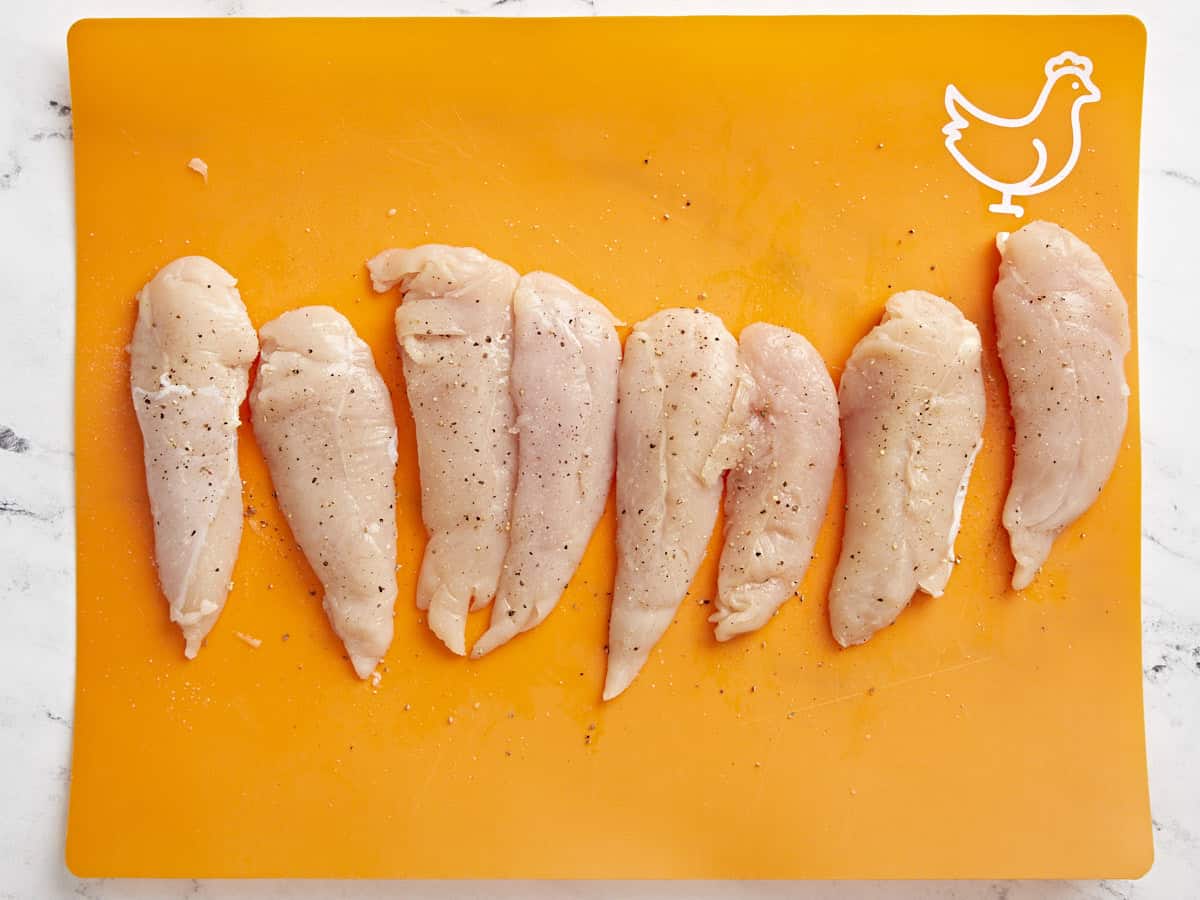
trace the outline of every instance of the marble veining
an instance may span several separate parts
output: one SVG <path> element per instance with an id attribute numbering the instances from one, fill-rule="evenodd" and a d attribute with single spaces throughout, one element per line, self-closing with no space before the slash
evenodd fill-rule
<path id="1" fill-rule="evenodd" d="M 604 15 L 700 13 L 963 12 L 964 2 L 813 2 L 801 0 L 347 0 L 178 0 L 166 8 L 152 0 L 63 0 L 55 4 L 8 3 L 0 39 L 0 235 L 4 268 L 4 325 L 0 333 L 0 602 L 5 619 L 0 642 L 0 900 L 39 898 L 391 898 L 591 898 L 835 898 L 1169 898 L 1194 896 L 1200 880 L 1200 775 L 1194 759 L 1200 740 L 1200 604 L 1195 587 L 1200 568 L 1200 468 L 1194 463 L 1200 431 L 1195 385 L 1200 374 L 1200 305 L 1195 300 L 1193 224 L 1200 218 L 1200 127 L 1191 86 L 1200 81 L 1200 9 L 1193 4 L 1058 2 L 1053 11 L 1137 13 L 1150 33 L 1143 140 L 1139 292 L 1144 479 L 1143 590 L 1145 696 L 1156 863 L 1140 882 L 687 883 L 466 883 L 138 881 L 76 880 L 63 866 L 71 733 L 74 641 L 74 555 L 71 351 L 74 327 L 71 120 L 65 52 L 65 31 L 75 19 L 90 16 L 183 15 Z M 970 5 L 971 12 L 1047 12 L 1042 0 Z"/>
<path id="2" fill-rule="evenodd" d="M 1173 169 L 1163 169 L 1162 174 L 1170 178 L 1176 179 L 1194 187 L 1200 187 L 1200 179 L 1185 172 Z"/>

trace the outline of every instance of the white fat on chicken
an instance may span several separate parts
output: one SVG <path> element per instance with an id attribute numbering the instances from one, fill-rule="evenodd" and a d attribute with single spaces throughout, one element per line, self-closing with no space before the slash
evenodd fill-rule
<path id="1" fill-rule="evenodd" d="M 739 362 L 750 382 L 750 413 L 738 463 L 729 473 L 726 484 L 724 543 L 720 558 L 715 612 L 709 619 L 716 624 L 715 635 L 720 642 L 762 627 L 797 589 L 811 561 L 816 540 L 826 514 L 840 447 L 837 394 L 822 358 L 807 340 L 789 329 L 758 322 L 744 329 L 739 338 Z"/>
<path id="2" fill-rule="evenodd" d="M 698 569 L 715 526 L 721 498 L 723 472 L 736 462 L 749 405 L 749 388 L 738 367 L 736 341 L 716 316 L 699 309 L 667 309 L 637 324 L 627 340 L 618 383 L 617 446 L 617 557 L 604 700 L 615 698 L 631 684 L 671 622 Z"/>
<path id="3" fill-rule="evenodd" d="M 554 608 L 576 569 L 605 507 L 616 463 L 615 428 L 621 347 L 612 314 L 603 305 L 555 275 L 537 272 L 522 276 L 514 295 L 514 348 L 511 389 L 517 415 L 518 467 L 508 548 L 493 607 L 490 627 L 475 644 L 471 656 L 478 658 L 542 622 Z"/>
<path id="4" fill-rule="evenodd" d="M 370 351 L 344 316 L 328 306 L 311 306 L 289 311 L 261 328 L 262 359 L 251 396 L 252 421 L 258 442 L 268 465 L 278 501 L 294 535 L 324 589 L 323 607 L 359 678 L 367 678 L 385 654 L 393 637 L 393 611 L 397 592 L 395 499 L 396 429 L 390 396 Z"/>
<path id="5" fill-rule="evenodd" d="M 972 466 L 981 444 L 986 400 L 981 369 L 981 341 L 977 328 L 947 301 L 919 290 L 896 293 L 887 303 L 882 321 L 855 346 L 840 382 L 840 408 L 847 501 L 843 543 L 830 594 L 830 617 L 834 636 L 843 647 L 863 643 L 898 617 L 918 589 L 934 597 L 942 595 L 954 567 L 954 545 Z"/>
<path id="6" fill-rule="evenodd" d="M 517 467 L 516 417 L 509 386 L 512 361 L 513 295 L 520 276 L 510 267 L 472 248 L 427 245 L 409 249 L 386 250 L 367 263 L 374 288 L 381 293 L 398 286 L 402 299 L 395 320 L 409 402 L 415 425 L 421 488 L 421 511 L 428 538 L 417 586 L 417 607 L 428 612 L 428 625 L 452 652 L 464 656 L 468 610 L 486 606 L 495 594 L 509 544 L 509 524 Z"/>
<path id="7" fill-rule="evenodd" d="M 1016 563 L 1012 584 L 1017 590 L 1027 587 L 1049 555 L 1055 538 L 1092 505 L 1112 473 L 1125 431 L 1129 393 L 1123 366 L 1131 344 L 1127 302 L 1100 257 L 1083 241 L 1058 225 L 1038 220 L 997 241 L 1002 256 L 994 298 L 999 353 L 1008 383 L 1015 428 L 1013 478 L 1002 515 Z"/>
<path id="8" fill-rule="evenodd" d="M 232 275 L 205 257 L 184 257 L 165 265 L 137 295 L 138 315 L 130 350 L 132 398 L 143 439 L 148 494 L 154 523 L 155 557 L 160 584 L 168 602 L 171 620 L 179 625 L 185 639 L 185 657 L 193 658 L 217 620 L 229 593 L 242 530 L 242 496 L 237 454 L 238 411 L 247 391 L 249 369 L 258 352 L 257 338 Z"/>

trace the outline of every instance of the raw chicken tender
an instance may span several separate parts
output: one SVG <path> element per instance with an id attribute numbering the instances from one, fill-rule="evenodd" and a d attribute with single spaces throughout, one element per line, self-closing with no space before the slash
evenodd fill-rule
<path id="1" fill-rule="evenodd" d="M 753 384 L 750 396 L 750 416 L 740 458 L 726 480 L 724 547 L 721 554 L 715 612 L 711 617 L 718 641 L 760 628 L 795 591 L 807 569 L 828 504 L 839 453 L 840 435 L 836 392 L 823 360 L 809 342 L 791 330 L 758 322 L 744 329 L 739 339 L 739 360 Z"/>
<path id="2" fill-rule="evenodd" d="M 262 358 L 251 399 L 254 430 L 270 471 L 279 503 L 300 546 L 324 588 L 323 606 L 359 677 L 367 679 L 386 652 L 393 637 L 393 610 L 397 591 L 396 568 L 395 473 L 397 458 L 397 434 L 390 397 L 369 349 L 342 314 L 329 307 L 313 306 L 289 311 L 261 328 Z"/>
<path id="3" fill-rule="evenodd" d="M 138 317 L 130 349 L 132 398 L 143 437 L 148 492 L 154 523 L 155 555 L 160 583 L 169 604 L 171 620 L 179 624 L 185 639 L 185 656 L 192 659 L 217 620 L 229 592 L 242 529 L 242 496 L 237 454 L 238 410 L 247 390 L 249 367 L 258 353 L 258 340 L 231 275 L 206 257 L 184 257 L 167 264 L 138 294 Z"/>
<path id="4" fill-rule="evenodd" d="M 512 299 L 519 277 L 512 268 L 470 248 L 427 245 L 415 248 L 386 250 L 367 263 L 376 292 L 399 286 L 403 299 L 395 317 L 409 402 L 415 423 L 421 486 L 422 517 L 429 537 L 417 585 L 417 607 L 428 611 L 429 626 L 453 653 L 464 655 L 466 619 L 469 608 L 486 606 L 495 593 L 509 543 L 509 522 L 517 467 L 517 429 L 509 386 L 512 351 Z"/>
<path id="5" fill-rule="evenodd" d="M 608 668 L 603 697 L 611 700 L 628 687 L 671 622 L 701 562 L 716 522 L 721 496 L 723 472 L 737 459 L 738 443 L 748 413 L 749 391 L 738 370 L 736 342 L 717 317 L 699 309 L 667 309 L 636 325 L 628 339 L 620 371 L 617 423 L 617 566 L 610 626 Z"/>
<path id="6" fill-rule="evenodd" d="M 518 435 L 518 468 L 509 545 L 492 612 L 490 628 L 473 647 L 472 656 L 477 658 L 542 622 L 553 609 L 577 567 L 604 509 L 616 464 L 615 430 L 618 374 L 621 350 L 613 316 L 604 306 L 554 275 L 538 272 L 522 276 L 514 296 L 515 337 L 511 392 L 516 406 Z"/>
<path id="7" fill-rule="evenodd" d="M 1131 344 L 1127 303 L 1102 261 L 1088 245 L 1055 223 L 1032 222 L 999 242 L 1002 258 L 994 299 L 999 354 L 1007 378 L 1015 427 L 1015 458 L 1012 483 L 1002 515 L 1016 563 L 1012 584 L 1018 591 L 1028 586 L 1049 554 L 1055 538 L 1090 507 L 1111 475 L 1126 427 L 1128 390 L 1123 365 Z"/>
<path id="8" fill-rule="evenodd" d="M 830 595 L 830 618 L 835 639 L 844 646 L 862 643 L 896 619 L 918 589 L 935 597 L 942 595 L 954 566 L 954 545 L 972 466 L 981 443 L 986 400 L 980 366 L 981 343 L 978 331 L 953 305 L 929 293 L 908 290 L 889 299 L 882 321 L 854 347 L 839 385 L 843 446 L 847 485 L 847 507 L 843 544 Z"/>

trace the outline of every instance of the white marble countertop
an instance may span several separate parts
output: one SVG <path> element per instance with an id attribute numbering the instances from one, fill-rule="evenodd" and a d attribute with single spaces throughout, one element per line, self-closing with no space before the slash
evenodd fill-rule
<path id="1" fill-rule="evenodd" d="M 1014 0 L 1001 4 L 875 2 L 834 4 L 786 0 L 341 0 L 46 0 L 35 2 L 8 1 L 0 41 L 0 254 L 4 275 L 0 351 L 0 597 L 6 627 L 0 630 L 0 899 L 165 897 L 364 898 L 404 894 L 411 897 L 755 897 L 1134 898 L 1195 896 L 1200 879 L 1200 771 L 1194 766 L 1200 726 L 1200 470 L 1192 461 L 1199 436 L 1200 312 L 1191 265 L 1200 206 L 1200 125 L 1193 89 L 1200 80 L 1200 5 L 1168 2 L 1074 3 Z M 63 859 L 71 732 L 74 643 L 74 562 L 72 400 L 74 308 L 72 154 L 65 34 L 78 18 L 107 16 L 320 15 L 588 15 L 712 13 L 805 13 L 832 12 L 1134 12 L 1147 24 L 1149 37 L 1142 161 L 1139 290 L 1144 466 L 1143 594 L 1146 719 L 1156 861 L 1149 875 L 1137 882 L 689 883 L 651 883 L 327 882 L 81 881 L 68 874 Z"/>

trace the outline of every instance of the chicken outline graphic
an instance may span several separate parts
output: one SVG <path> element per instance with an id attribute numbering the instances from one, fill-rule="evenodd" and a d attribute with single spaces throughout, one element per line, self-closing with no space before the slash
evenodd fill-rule
<path id="1" fill-rule="evenodd" d="M 1076 166 L 1082 145 L 1080 111 L 1083 105 L 1101 100 L 1101 93 L 1092 80 L 1093 62 L 1086 56 L 1069 50 L 1048 59 L 1044 67 L 1046 81 L 1031 111 L 1026 115 L 1015 118 L 1002 117 L 988 113 L 971 103 L 954 84 L 948 84 L 945 93 L 945 108 L 951 119 L 941 130 L 946 135 L 945 146 L 955 160 L 973 179 L 1001 193 L 1001 201 L 988 206 L 990 212 L 1023 217 L 1025 208 L 1012 202 L 1014 197 L 1027 197 L 1043 193 L 1063 181 Z M 1045 144 L 1039 135 L 1032 137 L 1030 142 L 1036 155 L 1036 162 L 1028 175 L 1016 182 L 1004 182 L 990 176 L 970 161 L 957 145 L 973 119 L 999 128 L 1018 129 L 1034 125 L 1043 111 L 1053 92 L 1065 88 L 1075 93 L 1070 108 L 1072 147 L 1069 157 L 1059 171 L 1045 180 L 1039 181 L 1045 173 L 1048 156 Z"/>

